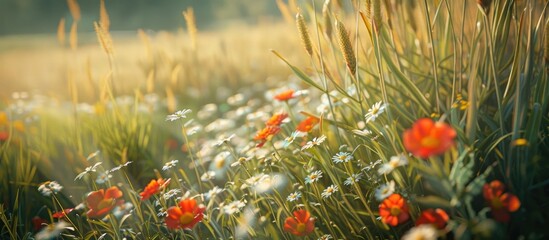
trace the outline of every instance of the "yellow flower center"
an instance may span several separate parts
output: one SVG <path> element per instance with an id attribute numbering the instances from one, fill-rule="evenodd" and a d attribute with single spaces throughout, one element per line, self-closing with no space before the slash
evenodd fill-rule
<path id="1" fill-rule="evenodd" d="M 194 216 L 191 212 L 187 212 L 185 213 L 181 216 L 179 220 L 181 225 L 185 225 L 191 223 L 193 221 L 194 217 Z"/>
<path id="2" fill-rule="evenodd" d="M 491 200 L 491 204 L 494 209 L 501 209 L 503 206 L 503 202 L 497 197 L 496 197 Z"/>
<path id="3" fill-rule="evenodd" d="M 296 229 L 297 232 L 301 233 L 305 231 L 306 227 L 307 226 L 303 223 L 298 223 Z"/>
<path id="4" fill-rule="evenodd" d="M 440 145 L 440 141 L 438 139 L 428 136 L 430 137 L 426 137 L 422 139 L 421 140 L 421 146 L 425 147 L 432 148 L 436 147 Z"/>
<path id="5" fill-rule="evenodd" d="M 400 208 L 396 207 L 392 207 L 390 211 L 391 215 L 394 216 L 398 216 L 400 214 L 401 210 Z"/>

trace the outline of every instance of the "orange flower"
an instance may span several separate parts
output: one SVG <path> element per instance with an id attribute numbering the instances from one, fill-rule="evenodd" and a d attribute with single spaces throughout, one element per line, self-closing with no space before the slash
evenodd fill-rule
<path id="1" fill-rule="evenodd" d="M 391 226 L 396 226 L 401 223 L 406 222 L 409 218 L 409 209 L 405 199 L 400 195 L 395 193 L 391 195 L 382 202 L 379 206 L 379 213 L 382 219 L 382 222 L 387 224 Z"/>
<path id="2" fill-rule="evenodd" d="M 114 186 L 107 189 L 106 191 L 103 189 L 89 193 L 86 200 L 89 210 L 86 215 L 90 218 L 100 218 L 104 216 L 110 212 L 116 205 L 123 203 L 123 200 L 117 200 L 123 196 L 123 193 L 115 186 Z"/>
<path id="3" fill-rule="evenodd" d="M 282 122 L 282 121 L 288 117 L 288 114 L 284 113 L 280 113 L 272 116 L 265 124 L 268 126 L 279 126 Z"/>
<path id="4" fill-rule="evenodd" d="M 310 116 L 309 115 L 306 119 L 299 123 L 297 127 L 296 128 L 297 131 L 304 132 L 310 132 L 315 125 L 319 123 L 320 119 L 316 117 Z"/>
<path id="5" fill-rule="evenodd" d="M 436 228 L 441 229 L 445 227 L 449 219 L 448 215 L 447 214 L 444 210 L 440 209 L 436 208 L 438 209 L 428 209 L 422 212 L 420 216 L 416 221 L 416 226 L 418 226 L 424 224 L 431 224 L 436 227 Z"/>
<path id="6" fill-rule="evenodd" d="M 442 154 L 450 148 L 454 143 L 454 139 L 456 136 L 456 131 L 448 124 L 441 122 L 435 122 L 431 119 L 427 118 L 423 118 L 418 120 L 413 124 L 412 128 L 405 131 L 403 135 L 404 146 L 411 153 L 422 158 L 428 158 L 429 156 Z"/>
<path id="7" fill-rule="evenodd" d="M 495 220 L 501 222 L 506 222 L 510 220 L 510 212 L 516 212 L 520 207 L 520 200 L 514 194 L 508 193 L 504 193 L 505 187 L 503 183 L 498 180 L 495 180 L 490 183 L 485 184 L 483 188 L 483 195 L 488 204 L 492 210 L 492 214 Z"/>
<path id="8" fill-rule="evenodd" d="M 275 99 L 279 101 L 287 101 L 295 97 L 294 94 L 294 90 L 292 89 L 285 91 L 278 94 L 274 96 Z"/>
<path id="9" fill-rule="evenodd" d="M 74 210 L 74 208 L 68 208 L 63 210 L 52 214 L 52 217 L 57 218 L 62 218 L 64 217 Z"/>
<path id="10" fill-rule="evenodd" d="M 159 180 L 155 179 L 151 180 L 150 182 L 140 194 L 142 202 L 143 201 L 148 199 L 153 195 L 158 193 L 162 190 L 169 184 L 170 180 L 170 179 L 165 180 L 161 178 L 157 179 Z"/>
<path id="11" fill-rule="evenodd" d="M 168 215 L 165 220 L 166 224 L 169 229 L 177 229 L 181 228 L 186 229 L 191 229 L 199 222 L 203 219 L 203 212 L 206 210 L 203 204 L 197 205 L 196 200 L 192 199 L 186 199 L 179 202 L 178 206 L 174 206 L 170 207 L 167 211 Z"/>
<path id="12" fill-rule="evenodd" d="M 308 211 L 304 209 L 300 209 L 293 212 L 293 217 L 287 217 L 284 223 L 284 229 L 285 231 L 297 236 L 304 236 L 309 234 L 313 232 L 315 219 L 311 217 Z"/>
<path id="13" fill-rule="evenodd" d="M 255 141 L 259 141 L 259 143 L 257 145 L 257 147 L 261 147 L 269 140 L 281 130 L 280 127 L 276 126 L 266 126 L 265 128 L 257 132 L 256 136 L 254 138 Z"/>

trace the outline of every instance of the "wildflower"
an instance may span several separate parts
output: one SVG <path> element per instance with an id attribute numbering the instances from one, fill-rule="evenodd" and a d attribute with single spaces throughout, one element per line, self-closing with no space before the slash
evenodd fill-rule
<path id="1" fill-rule="evenodd" d="M 320 169 L 309 174 L 305 179 L 305 183 L 310 184 L 311 184 L 318 181 L 322 176 L 323 173 Z"/>
<path id="2" fill-rule="evenodd" d="M 110 173 L 109 175 L 109 171 L 105 171 L 107 172 L 102 173 L 97 176 L 96 183 L 99 184 L 103 184 L 109 180 L 109 179 L 113 177 L 112 176 Z"/>
<path id="3" fill-rule="evenodd" d="M 54 218 L 62 218 L 64 217 L 74 210 L 76 208 L 66 208 L 68 209 L 64 209 L 61 211 L 53 213 L 52 216 Z"/>
<path id="4" fill-rule="evenodd" d="M 164 164 L 164 166 L 162 168 L 163 171 L 166 171 L 173 167 L 175 167 L 175 166 L 178 162 L 180 160 L 172 160 Z"/>
<path id="5" fill-rule="evenodd" d="M 2 142 L 6 141 L 9 137 L 9 132 L 7 131 L 0 131 L 0 141 Z"/>
<path id="6" fill-rule="evenodd" d="M 283 145 L 284 148 L 286 148 L 297 138 L 304 135 L 303 134 L 303 133 L 298 131 L 294 131 L 291 135 L 286 138 L 285 139 Z"/>
<path id="7" fill-rule="evenodd" d="M 217 195 L 223 191 L 224 190 L 216 186 L 214 186 L 214 187 L 204 194 L 202 195 L 204 196 L 206 200 L 208 200 L 212 198 Z"/>
<path id="8" fill-rule="evenodd" d="M 90 218 L 100 218 L 104 216 L 110 212 L 115 206 L 121 204 L 123 200 L 119 200 L 124 194 L 115 186 L 114 186 L 107 189 L 106 191 L 103 189 L 89 193 L 86 199 L 86 202 L 89 209 L 86 215 Z"/>
<path id="9" fill-rule="evenodd" d="M 133 204 L 130 202 L 126 202 L 115 207 L 112 212 L 113 214 L 116 218 L 120 218 L 125 215 L 129 214 L 133 208 Z"/>
<path id="10" fill-rule="evenodd" d="M 239 213 L 242 208 L 245 207 L 246 201 L 236 200 L 224 206 L 223 207 L 223 212 L 226 214 L 231 215 L 237 213 Z"/>
<path id="11" fill-rule="evenodd" d="M 179 189 L 172 189 L 170 190 L 165 193 L 164 193 L 162 197 L 167 200 L 179 194 L 180 192 L 181 194 L 181 190 Z"/>
<path id="12" fill-rule="evenodd" d="M 231 167 L 234 167 L 242 165 L 246 162 L 250 160 L 251 160 L 251 158 L 241 157 L 237 160 L 239 161 L 236 161 L 230 164 Z"/>
<path id="13" fill-rule="evenodd" d="M 60 221 L 56 223 L 53 223 L 44 228 L 34 236 L 36 240 L 51 239 L 58 236 L 63 230 L 67 229 L 71 230 L 73 229 L 67 222 L 63 221 Z"/>
<path id="14" fill-rule="evenodd" d="M 132 161 L 127 161 L 127 162 L 120 165 L 111 169 L 111 170 L 108 171 L 111 172 L 111 173 L 119 170 L 124 167 L 127 167 L 130 163 L 131 165 Z"/>
<path id="15" fill-rule="evenodd" d="M 332 185 L 329 186 L 325 189 L 323 191 L 321 194 L 321 195 L 323 198 L 327 198 L 331 196 L 334 193 L 338 191 L 338 186 L 332 184 Z"/>
<path id="16" fill-rule="evenodd" d="M 326 240 L 333 239 L 333 237 L 329 234 L 325 234 L 321 236 L 316 240 Z"/>
<path id="17" fill-rule="evenodd" d="M 166 117 L 166 121 L 174 121 L 179 119 L 183 119 L 187 117 L 186 114 L 190 113 L 192 111 L 188 109 L 186 109 L 178 111 L 173 114 L 171 114 Z"/>
<path id="18" fill-rule="evenodd" d="M 429 224 L 439 229 L 443 229 L 446 225 L 449 219 L 449 218 L 448 214 L 443 210 L 438 208 L 436 209 L 430 209 L 424 210 L 416 221 L 416 226 L 422 225 L 425 224 Z"/>
<path id="19" fill-rule="evenodd" d="M 523 138 L 519 138 L 515 140 L 510 144 L 513 146 L 524 146 L 528 145 L 528 143 L 527 139 Z"/>
<path id="20" fill-rule="evenodd" d="M 369 130 L 365 129 L 361 130 L 357 129 L 355 129 L 351 131 L 353 132 L 353 133 L 360 136 L 368 136 L 372 134 L 373 133 Z"/>
<path id="21" fill-rule="evenodd" d="M 287 101 L 295 97 L 294 94 L 295 91 L 293 89 L 289 89 L 274 96 L 274 100 L 275 99 L 279 101 Z"/>
<path id="22" fill-rule="evenodd" d="M 379 159 L 374 162 L 369 162 L 367 166 L 366 166 L 362 169 L 361 170 L 361 171 L 365 171 L 367 172 L 373 169 L 382 162 L 381 159 Z"/>
<path id="23" fill-rule="evenodd" d="M 156 194 L 163 190 L 169 183 L 171 179 L 164 180 L 163 178 L 158 178 L 160 179 L 152 179 L 142 192 L 138 195 L 140 195 L 142 201 L 149 199 L 152 195 Z"/>
<path id="24" fill-rule="evenodd" d="M 93 166 L 84 168 L 86 169 L 81 173 L 76 176 L 74 180 L 75 181 L 82 178 L 83 177 L 87 174 L 91 172 L 95 172 L 98 170 L 96 169 L 100 164 L 101 166 L 102 162 L 98 162 L 93 165 Z"/>
<path id="25" fill-rule="evenodd" d="M 323 136 L 312 138 L 314 139 L 308 142 L 303 146 L 301 150 L 303 151 L 303 150 L 311 148 L 314 146 L 317 146 L 324 142 L 326 140 L 326 136 L 325 135 L 321 135 Z"/>
<path id="26" fill-rule="evenodd" d="M 409 215 L 409 209 L 405 199 L 401 195 L 397 194 L 392 194 L 382 202 L 379 206 L 379 213 L 382 219 L 382 222 L 394 227 L 395 226 L 408 220 L 410 216 Z"/>
<path id="27" fill-rule="evenodd" d="M 256 136 L 254 138 L 255 141 L 259 141 L 259 143 L 255 146 L 257 147 L 261 147 L 275 135 L 281 130 L 281 128 L 277 126 L 266 126 L 265 128 L 257 132 Z"/>
<path id="28" fill-rule="evenodd" d="M 285 175 L 278 173 L 273 173 L 269 174 L 264 176 L 266 177 L 262 177 L 258 183 L 253 186 L 253 188 L 254 192 L 258 194 L 267 193 L 280 188 L 286 186 L 287 182 L 287 178 Z"/>
<path id="29" fill-rule="evenodd" d="M 316 124 L 317 125 L 320 121 L 320 119 L 316 117 L 312 116 L 308 116 L 305 120 L 301 121 L 296 128 L 296 131 L 303 132 L 310 132 Z"/>
<path id="30" fill-rule="evenodd" d="M 403 155 L 396 155 L 398 156 L 393 156 L 391 157 L 389 162 L 387 163 L 385 163 L 378 169 L 378 173 L 381 175 L 390 173 L 391 171 L 397 167 L 406 165 L 409 163 L 408 162 L 407 158 Z"/>
<path id="31" fill-rule="evenodd" d="M 215 178 L 216 173 L 213 171 L 208 171 L 204 173 L 201 177 L 201 181 L 205 182 L 211 180 Z"/>
<path id="32" fill-rule="evenodd" d="M 376 103 L 370 108 L 365 116 L 366 122 L 375 121 L 376 118 L 386 110 L 387 104 L 383 104 L 381 101 Z"/>
<path id="33" fill-rule="evenodd" d="M 508 222 L 510 219 L 510 212 L 516 212 L 520 207 L 521 202 L 514 194 L 508 193 L 504 193 L 505 187 L 503 183 L 498 180 L 494 180 L 493 182 L 487 183 L 483 186 L 483 194 L 484 198 L 487 202 L 492 211 L 492 215 L 496 221 L 503 222 Z"/>
<path id="34" fill-rule="evenodd" d="M 375 196 L 378 201 L 382 201 L 383 200 L 392 194 L 395 190 L 395 183 L 392 179 L 391 181 L 385 184 L 384 184 L 377 189 L 376 188 L 375 195 Z"/>
<path id="35" fill-rule="evenodd" d="M 166 224 L 169 229 L 192 229 L 196 224 L 202 220 L 204 216 L 205 206 L 201 204 L 199 206 L 195 199 L 186 199 L 179 202 L 178 206 L 174 206 L 170 207 L 167 211 L 167 216 L 165 220 Z"/>
<path id="36" fill-rule="evenodd" d="M 287 217 L 284 223 L 284 229 L 285 231 L 297 236 L 305 236 L 313 232 L 315 219 L 311 217 L 308 211 L 304 209 L 300 209 L 293 212 L 293 217 Z"/>
<path id="37" fill-rule="evenodd" d="M 99 156 L 97 155 L 101 152 L 98 150 L 94 152 L 88 155 L 89 156 L 85 159 L 88 161 L 89 161 L 97 156 Z"/>
<path id="38" fill-rule="evenodd" d="M 218 141 L 218 142 L 214 145 L 218 147 L 224 144 L 229 143 L 232 139 L 233 138 L 237 135 L 234 134 L 229 135 L 231 136 L 224 138 L 220 138 L 222 139 Z"/>
<path id="39" fill-rule="evenodd" d="M 421 225 L 412 228 L 404 235 L 402 236 L 401 240 L 419 240 L 417 239 L 426 240 L 434 240 L 438 239 L 438 235 L 436 227 L 435 229 L 432 225 Z"/>
<path id="40" fill-rule="evenodd" d="M 347 178 L 344 182 L 345 185 L 350 185 L 354 184 L 358 182 L 362 179 L 362 173 L 357 173 L 359 174 L 353 174 Z"/>
<path id="41" fill-rule="evenodd" d="M 455 130 L 448 124 L 441 122 L 435 122 L 431 119 L 427 118 L 423 118 L 416 121 L 413 125 L 411 129 L 406 130 L 403 134 L 403 140 L 405 148 L 414 155 L 423 158 L 427 158 L 433 155 L 438 155 L 443 153 L 449 149 L 450 147 L 454 145 L 454 139 L 457 135 Z"/>
<path id="42" fill-rule="evenodd" d="M 288 114 L 284 113 L 280 113 L 273 115 L 265 124 L 268 126 L 280 126 L 283 122 L 288 116 Z"/>
<path id="43" fill-rule="evenodd" d="M 287 197 L 287 201 L 292 202 L 297 201 L 302 196 L 301 192 L 297 191 L 296 192 L 290 193 Z"/>
<path id="44" fill-rule="evenodd" d="M 43 196 L 51 196 L 52 193 L 55 194 L 59 192 L 63 189 L 63 186 L 62 186 L 55 181 L 47 181 L 39 186 L 38 190 L 40 191 Z"/>
<path id="45" fill-rule="evenodd" d="M 348 152 L 340 152 L 333 156 L 332 159 L 334 163 L 337 163 L 348 162 L 352 160 L 353 160 L 353 156 Z"/>

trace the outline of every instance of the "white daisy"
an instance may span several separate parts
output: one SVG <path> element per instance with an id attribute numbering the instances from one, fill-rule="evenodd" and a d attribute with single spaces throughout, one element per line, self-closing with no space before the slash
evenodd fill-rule
<path id="1" fill-rule="evenodd" d="M 382 201 L 383 200 L 392 194 L 395 190 L 395 183 L 392 179 L 391 181 L 387 183 L 382 185 L 378 188 L 377 188 L 375 192 L 375 196 L 378 201 Z"/>
<path id="2" fill-rule="evenodd" d="M 323 136 L 313 138 L 313 140 L 309 141 L 302 147 L 301 151 L 314 147 L 312 146 L 317 146 L 324 142 L 325 141 L 327 137 L 325 135 L 321 135 Z"/>
<path id="3" fill-rule="evenodd" d="M 376 118 L 386 110 L 387 104 L 382 103 L 382 101 L 376 103 L 370 108 L 365 116 L 366 122 L 375 121 Z"/>
<path id="4" fill-rule="evenodd" d="M 169 170 L 171 168 L 175 166 L 177 165 L 175 164 L 177 164 L 179 160 L 172 160 L 164 164 L 164 166 L 162 168 L 163 171 Z"/>
<path id="5" fill-rule="evenodd" d="M 186 114 L 190 113 L 192 111 L 188 109 L 184 109 L 179 111 L 178 111 L 173 114 L 171 114 L 166 117 L 166 121 L 174 121 L 179 119 L 183 119 L 186 118 Z"/>
<path id="6" fill-rule="evenodd" d="M 422 224 L 424 225 L 417 226 L 410 229 L 401 239 L 404 240 L 436 240 L 438 236 L 437 230 L 436 229 L 433 225 L 429 224 Z"/>
<path id="7" fill-rule="evenodd" d="M 223 213 L 230 215 L 237 213 L 239 213 L 241 210 L 246 204 L 246 202 L 244 201 L 236 200 L 224 206 L 223 207 L 222 209 Z"/>
<path id="8" fill-rule="evenodd" d="M 40 191 L 43 196 L 51 196 L 52 193 L 55 194 L 61 191 L 64 188 L 60 184 L 55 181 L 47 181 L 39 186 L 38 190 Z"/>
<path id="9" fill-rule="evenodd" d="M 60 233 L 66 229 L 70 230 L 74 230 L 74 228 L 69 226 L 71 225 L 70 224 L 64 221 L 60 221 L 56 223 L 53 223 L 45 227 L 39 232 L 35 235 L 35 239 L 39 240 L 46 239 L 51 239 L 58 236 Z"/>
<path id="10" fill-rule="evenodd" d="M 321 195 L 323 198 L 327 198 L 331 196 L 334 193 L 338 191 L 338 186 L 332 184 L 332 185 L 329 186 L 325 189 L 323 191 L 321 194 Z"/>
<path id="11" fill-rule="evenodd" d="M 310 184 L 316 182 L 321 178 L 322 178 L 322 173 L 323 173 L 320 169 L 309 174 L 305 179 L 305 183 Z"/>
<path id="12" fill-rule="evenodd" d="M 297 191 L 296 192 L 290 193 L 287 197 L 287 201 L 292 202 L 297 201 L 302 196 L 301 192 Z"/>
<path id="13" fill-rule="evenodd" d="M 381 175 L 390 173 L 391 171 L 397 167 L 407 165 L 408 163 L 407 157 L 401 154 L 402 155 L 393 156 L 391 157 L 389 162 L 384 164 L 378 169 L 378 173 Z"/>

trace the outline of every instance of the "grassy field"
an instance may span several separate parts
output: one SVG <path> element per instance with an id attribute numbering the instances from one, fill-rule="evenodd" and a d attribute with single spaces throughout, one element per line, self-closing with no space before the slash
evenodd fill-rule
<path id="1" fill-rule="evenodd" d="M 549 81 L 549 26 L 545 3 L 534 1 L 367 1 L 280 1 L 276 1 L 285 22 L 231 26 L 209 31 L 196 29 L 193 9 L 182 9 L 186 27 L 177 31 L 109 31 L 108 9 L 102 8 L 94 33 L 70 32 L 79 17 L 75 1 L 68 1 L 72 16 L 56 35 L 7 36 L 0 39 L 0 203 L 0 238 L 30 239 L 381 239 L 546 239 L 549 214 L 549 140 Z"/>

